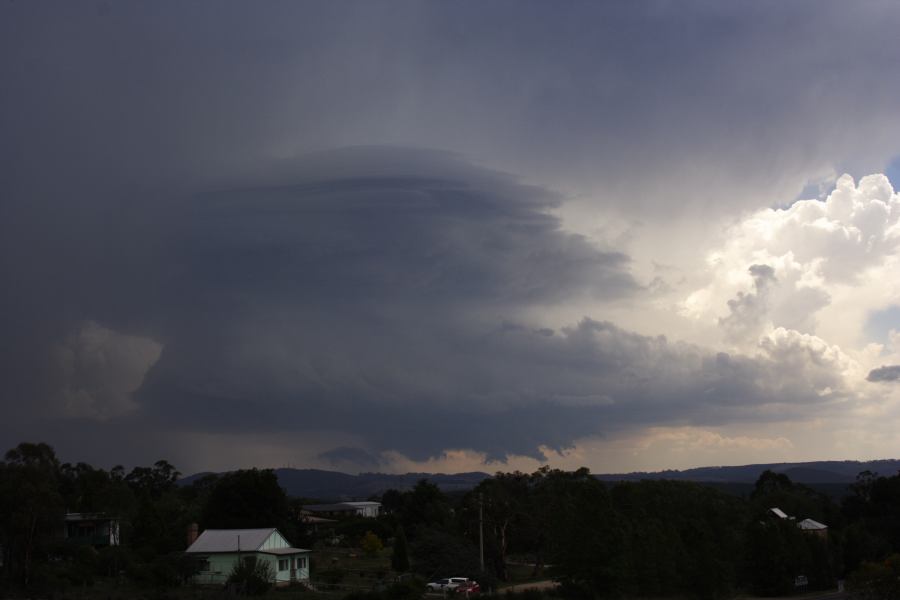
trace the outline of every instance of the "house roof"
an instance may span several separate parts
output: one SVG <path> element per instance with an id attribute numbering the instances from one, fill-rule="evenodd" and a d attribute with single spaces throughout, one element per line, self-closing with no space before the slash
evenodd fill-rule
<path id="1" fill-rule="evenodd" d="M 330 519 L 308 515 L 302 515 L 302 521 L 306 523 L 312 524 L 329 523 L 333 523 L 337 522 L 333 519 Z"/>
<path id="2" fill-rule="evenodd" d="M 117 518 L 109 516 L 106 513 L 99 512 L 95 513 L 66 513 L 64 519 L 66 522 L 89 521 L 111 521 L 118 520 Z"/>
<path id="3" fill-rule="evenodd" d="M 823 524 L 812 519 L 807 518 L 803 520 L 798 523 L 798 527 L 804 530 L 822 530 L 827 529 L 827 526 Z"/>
<path id="4" fill-rule="evenodd" d="M 355 511 L 356 507 L 351 505 L 348 503 L 336 503 L 334 504 L 303 505 L 303 509 L 313 512 L 348 512 Z"/>
<path id="5" fill-rule="evenodd" d="M 782 519 L 787 519 L 788 515 L 781 510 L 780 508 L 774 507 L 769 509 L 769 510 L 777 516 Z"/>
<path id="6" fill-rule="evenodd" d="M 344 504 L 356 507 L 371 507 L 375 506 L 380 507 L 382 503 L 374 501 L 354 501 L 352 502 L 344 502 Z"/>
<path id="7" fill-rule="evenodd" d="M 273 533 L 277 531 L 276 528 L 266 528 L 262 529 L 231 529 L 219 530 L 209 529 L 204 531 L 185 552 L 191 553 L 202 552 L 224 552 L 255 551 L 259 549 Z"/>

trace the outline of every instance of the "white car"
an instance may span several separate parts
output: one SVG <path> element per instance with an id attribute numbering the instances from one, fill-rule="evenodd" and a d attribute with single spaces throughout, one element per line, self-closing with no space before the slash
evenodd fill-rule
<path id="1" fill-rule="evenodd" d="M 440 579 L 436 581 L 428 583 L 426 587 L 430 591 L 451 591 L 462 584 L 469 582 L 468 578 L 462 577 L 451 577 L 449 578 Z"/>

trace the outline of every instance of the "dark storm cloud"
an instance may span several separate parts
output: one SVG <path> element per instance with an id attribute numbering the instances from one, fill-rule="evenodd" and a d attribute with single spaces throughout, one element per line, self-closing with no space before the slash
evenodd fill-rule
<path id="1" fill-rule="evenodd" d="M 866 379 L 871 382 L 891 382 L 900 380 L 900 365 L 890 365 L 888 366 L 884 366 L 871 370 Z"/>
<path id="2" fill-rule="evenodd" d="M 564 449 L 579 437 L 648 424 L 679 422 L 723 423 L 733 419 L 753 419 L 759 405 L 781 404 L 786 395 L 795 406 L 775 410 L 769 418 L 787 418 L 806 402 L 827 403 L 820 391 L 841 389 L 840 377 L 823 368 L 780 370 L 807 349 L 793 340 L 773 342 L 770 361 L 712 354 L 698 348 L 632 334 L 609 324 L 589 320 L 559 332 L 517 325 L 523 309 L 560 304 L 584 296 L 603 301 L 625 300 L 641 291 L 628 274 L 625 256 L 592 248 L 583 238 L 561 232 L 558 221 L 544 211 L 558 200 L 542 189 L 518 185 L 503 176 L 469 167 L 444 154 L 369 147 L 316 157 L 317 171 L 330 172 L 350 163 L 370 175 L 203 195 L 179 220 L 184 235 L 172 244 L 171 264 L 183 266 L 176 288 L 179 297 L 203 298 L 197 307 L 173 300 L 166 314 L 182 314 L 139 395 L 145 418 L 167 428 L 190 422 L 213 431 L 336 430 L 356 435 L 373 451 L 396 450 L 419 460 L 451 448 L 472 448 L 498 460 L 511 453 L 541 457 L 539 446 Z M 397 175 L 408 167 L 419 177 Z"/>
<path id="3" fill-rule="evenodd" d="M 396 450 L 417 460 L 437 455 L 449 448 L 472 448 L 501 461 L 508 453 L 542 457 L 539 446 L 563 450 L 580 437 L 657 424 L 719 424 L 727 422 L 799 418 L 812 405 L 822 412 L 842 398 L 842 381 L 833 363 L 821 355 L 810 358 L 811 349 L 800 340 L 774 340 L 762 358 L 710 353 L 696 347 L 629 333 L 609 324 L 587 320 L 552 336 L 528 328 L 505 325 L 491 329 L 457 321 L 454 329 L 416 321 L 356 325 L 340 330 L 336 317 L 320 314 L 325 329 L 340 336 L 329 343 L 326 333 L 306 327 L 295 334 L 304 338 L 294 347 L 293 364 L 263 364 L 218 374 L 219 387 L 231 394 L 152 386 L 145 390 L 145 404 L 165 401 L 166 419 L 180 406 L 180 418 L 218 430 L 267 432 L 306 428 L 350 432 L 364 440 L 371 450 Z M 294 337 L 288 329 L 278 335 Z"/>
<path id="4" fill-rule="evenodd" d="M 698 206 L 708 213 L 759 202 L 758 190 L 789 181 L 799 193 L 808 172 L 820 177 L 830 169 L 877 169 L 897 151 L 894 111 L 900 88 L 896 59 L 900 12 L 889 2 L 720 3 L 715 2 L 553 3 L 527 1 L 480 3 L 402 2 L 385 5 L 367 2 L 240 3 L 115 3 L 102 12 L 87 3 L 4 3 L 0 20 L 3 158 L 17 178 L 67 180 L 92 187 L 111 180 L 150 186 L 191 178 L 209 181 L 256 172 L 273 157 L 363 143 L 391 143 L 452 149 L 489 164 L 559 186 L 592 190 L 591 202 L 617 203 L 620 210 L 640 210 L 644 218 L 660 218 Z"/>
<path id="5" fill-rule="evenodd" d="M 56 336 L 49 339 L 73 358 L 56 366 L 44 388 L 63 387 L 66 365 L 87 365 L 75 374 L 79 386 L 61 397 L 49 393 L 43 409 L 73 417 L 110 419 L 110 426 L 213 434 L 336 431 L 360 438 L 369 453 L 393 449 L 417 460 L 438 455 L 448 448 L 471 448 L 498 460 L 512 454 L 542 457 L 541 446 L 562 450 L 583 436 L 660 423 L 722 423 L 735 419 L 790 418 L 806 403 L 826 404 L 839 396 L 840 380 L 825 359 L 805 366 L 790 358 L 809 353 L 797 340 L 775 341 L 766 351 L 771 359 L 720 356 L 695 347 L 630 333 L 608 323 L 589 320 L 559 331 L 523 325 L 529 311 L 552 308 L 583 297 L 601 303 L 626 302 L 643 291 L 629 273 L 626 255 L 596 248 L 579 236 L 564 232 L 549 211 L 560 198 L 538 187 L 521 185 L 507 176 L 471 166 L 446 153 L 371 146 L 318 155 L 296 165 L 294 183 L 203 193 L 177 203 L 143 204 L 139 216 L 123 214 L 114 233 L 95 225 L 96 238 L 83 249 L 91 259 L 47 261 L 45 277 L 52 281 L 65 270 L 64 282 L 53 285 L 58 294 L 69 294 L 68 318 L 55 319 Z M 113 391 L 120 396 L 141 363 L 150 369 L 135 397 L 135 410 L 110 413 L 109 390 L 84 379 L 98 376 L 96 353 L 125 357 L 109 364 L 127 367 Z M 41 313 L 24 312 L 25 323 L 40 321 Z M 84 394 L 99 388 L 107 396 L 84 399 Z M 766 417 L 754 416 L 760 406 L 773 406 Z M 786 396 L 793 406 L 779 407 Z"/>
<path id="6" fill-rule="evenodd" d="M 757 359 L 731 357 L 632 333 L 592 319 L 553 333 L 532 316 L 575 299 L 627 303 L 644 292 L 631 276 L 627 255 L 562 231 L 554 215 L 563 198 L 441 153 L 385 148 L 384 144 L 452 149 L 471 160 L 559 188 L 594 191 L 581 201 L 661 220 L 700 205 L 695 216 L 758 203 L 765 187 L 834 165 L 873 166 L 896 141 L 897 60 L 898 11 L 878 2 L 847 8 L 845 3 L 407 3 L 109 3 L 103 11 L 84 3 L 6 2 L 0 8 L 0 303 L 3 439 L 12 446 L 23 433 L 65 435 L 71 448 L 103 444 L 100 424 L 44 422 L 37 415 L 108 420 L 119 443 L 138 438 L 147 447 L 151 430 L 217 432 L 325 429 L 353 433 L 374 451 L 393 448 L 418 458 L 463 445 L 496 456 L 565 447 L 580 436 L 639 425 L 791 416 L 792 406 L 834 401 L 840 378 L 789 358 L 803 354 L 803 340 L 777 339 Z M 373 147 L 321 153 L 298 162 L 290 157 L 363 143 Z M 126 372 L 103 382 L 102 365 L 120 365 Z M 133 399 L 130 393 L 141 367 L 153 366 Z"/>

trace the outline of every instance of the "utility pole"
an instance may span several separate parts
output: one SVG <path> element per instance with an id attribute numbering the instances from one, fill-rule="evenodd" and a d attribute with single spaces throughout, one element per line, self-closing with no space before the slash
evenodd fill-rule
<path id="1" fill-rule="evenodd" d="M 480 568 L 483 573 L 485 569 L 484 560 L 483 527 L 483 496 L 480 492 L 478 496 L 479 502 L 479 536 L 480 558 Z"/>

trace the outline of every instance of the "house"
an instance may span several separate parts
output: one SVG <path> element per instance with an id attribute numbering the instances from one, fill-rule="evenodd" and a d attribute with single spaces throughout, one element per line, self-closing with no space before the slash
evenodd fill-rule
<path id="1" fill-rule="evenodd" d="M 378 517 L 380 513 L 381 503 L 374 501 L 365 501 L 361 502 L 345 502 L 344 504 L 354 507 L 358 516 L 373 518 Z"/>
<path id="2" fill-rule="evenodd" d="M 67 513 L 64 518 L 64 538 L 71 543 L 83 544 L 96 547 L 115 546 L 119 545 L 120 522 L 117 518 L 110 517 L 103 513 Z"/>
<path id="3" fill-rule="evenodd" d="M 372 501 L 367 501 L 363 502 L 346 502 L 330 504 L 304 505 L 303 510 L 308 514 L 319 516 L 341 517 L 356 516 L 371 518 L 378 517 L 380 513 L 381 503 Z"/>
<path id="4" fill-rule="evenodd" d="M 186 554 L 199 561 L 200 569 L 193 581 L 200 584 L 224 584 L 235 566 L 240 560 L 253 560 L 270 564 L 274 584 L 280 585 L 309 580 L 309 566 L 310 550 L 293 548 L 276 528 L 248 529 L 204 530 L 186 550 Z"/>
<path id="5" fill-rule="evenodd" d="M 823 538 L 827 538 L 827 533 L 828 527 L 825 525 L 812 519 L 807 518 L 798 523 L 798 527 L 805 532 L 813 534 Z"/>
<path id="6" fill-rule="evenodd" d="M 813 534 L 823 538 L 827 538 L 828 526 L 812 519 L 808 518 L 798 522 L 797 523 L 797 527 L 807 533 Z M 773 508 L 770 508 L 769 511 L 780 519 L 795 521 L 795 517 L 789 516 L 777 507 Z"/>

